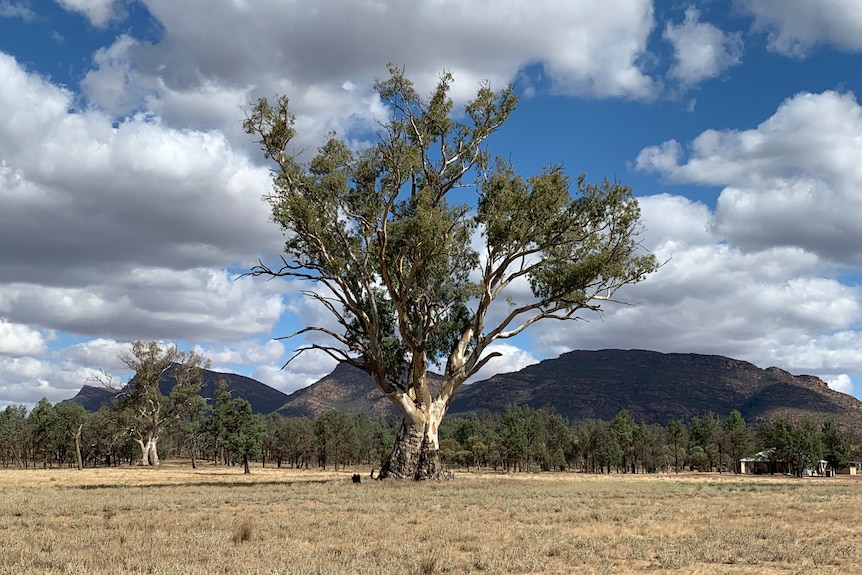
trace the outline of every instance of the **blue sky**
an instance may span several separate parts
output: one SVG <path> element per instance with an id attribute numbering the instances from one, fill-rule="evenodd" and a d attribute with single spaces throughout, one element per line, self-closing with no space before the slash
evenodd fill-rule
<path id="1" fill-rule="evenodd" d="M 298 119 L 297 149 L 313 150 L 330 129 L 361 143 L 382 112 L 369 88 L 390 61 L 403 66 L 424 92 L 445 68 L 455 74 L 454 96 L 461 104 L 484 78 L 497 88 L 512 82 L 521 96 L 519 108 L 488 146 L 529 176 L 549 164 L 562 164 L 571 175 L 616 179 L 632 186 L 641 203 L 646 228 L 644 244 L 666 263 L 655 275 L 623 294 L 637 305 L 613 307 L 583 323 L 536 325 L 523 338 L 498 344 L 502 356 L 482 374 L 514 370 L 572 349 L 631 348 L 720 354 L 823 378 L 835 389 L 862 397 L 862 247 L 862 106 L 862 4 L 855 0 L 753 0 L 674 2 L 641 0 L 500 2 L 316 0 L 0 0 L 0 350 L 0 405 L 65 400 L 101 371 L 127 378 L 117 357 L 135 339 L 157 339 L 202 351 L 217 368 L 247 374 L 287 392 L 311 383 L 334 368 L 328 359 L 308 354 L 280 369 L 301 341 L 274 341 L 302 326 L 328 321 L 290 282 L 236 278 L 259 258 L 277 258 L 282 239 L 260 198 L 269 188 L 267 166 L 241 127 L 243 108 L 260 96 L 287 93 Z"/>

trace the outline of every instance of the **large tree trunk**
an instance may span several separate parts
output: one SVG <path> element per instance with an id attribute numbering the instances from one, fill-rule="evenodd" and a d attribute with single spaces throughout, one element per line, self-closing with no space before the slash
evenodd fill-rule
<path id="1" fill-rule="evenodd" d="M 430 413 L 404 414 L 392 453 L 382 467 L 377 479 L 393 478 L 417 480 L 436 479 L 443 479 L 445 475 L 439 456 L 438 426 L 445 412 L 445 407 L 433 403 Z"/>
<path id="2" fill-rule="evenodd" d="M 157 449 L 157 445 L 158 437 L 154 436 L 150 438 L 148 446 L 148 458 L 150 466 L 160 466 L 160 460 Z"/>
<path id="3" fill-rule="evenodd" d="M 140 466 L 149 465 L 148 458 L 148 453 L 147 444 L 143 440 L 138 438 L 134 438 L 134 440 L 139 446 L 141 451 Z"/>
<path id="4" fill-rule="evenodd" d="M 157 437 L 153 436 L 148 438 L 146 442 L 141 439 L 135 438 L 136 444 L 137 442 L 141 450 L 141 466 L 160 466 L 160 461 L 157 449 Z"/>

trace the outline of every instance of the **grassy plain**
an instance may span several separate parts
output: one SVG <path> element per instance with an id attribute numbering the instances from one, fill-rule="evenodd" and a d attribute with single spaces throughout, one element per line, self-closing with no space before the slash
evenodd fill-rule
<path id="1" fill-rule="evenodd" d="M 544 474 L 490 475 L 459 473 L 453 482 L 416 484 L 369 481 L 364 470 L 361 485 L 350 482 L 351 473 L 256 468 L 248 477 L 235 468 L 165 465 L 159 469 L 132 468 L 83 470 L 0 470 L 0 573 L 60 575 L 169 574 L 341 575 L 346 574 L 597 574 L 601 573 L 770 574 L 853 573 L 862 570 L 862 482 L 846 478 L 799 479 L 771 477 Z"/>

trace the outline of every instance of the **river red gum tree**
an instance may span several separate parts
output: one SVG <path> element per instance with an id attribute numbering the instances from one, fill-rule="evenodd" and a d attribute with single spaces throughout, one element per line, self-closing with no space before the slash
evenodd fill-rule
<path id="1" fill-rule="evenodd" d="M 248 114 L 243 128 L 258 140 L 266 158 L 274 162 L 273 191 L 268 197 L 274 221 L 282 227 L 287 239 L 280 267 L 259 263 L 248 275 L 289 277 L 307 282 L 306 296 L 325 307 L 340 327 L 309 326 L 292 335 L 314 332 L 328 336 L 331 343 L 310 343 L 296 352 L 317 349 L 365 371 L 379 390 L 397 406 L 403 417 L 394 448 L 379 477 L 424 479 L 441 477 L 438 428 L 457 389 L 496 355 L 486 351 L 493 341 L 512 338 L 542 319 L 573 320 L 584 310 L 596 312 L 624 285 L 639 282 L 656 267 L 656 260 L 639 247 L 640 211 L 629 187 L 614 183 L 589 184 L 582 176 L 573 182 L 559 167 L 549 167 L 537 175 L 523 179 L 507 161 L 490 158 L 482 143 L 502 126 L 517 104 L 511 87 L 494 93 L 486 84 L 458 115 L 449 96 L 452 76 L 445 73 L 428 99 L 420 97 L 402 71 L 390 65 L 390 77 L 375 84 L 376 93 L 389 110 L 389 121 L 382 126 L 375 144 L 358 152 L 334 134 L 306 164 L 290 152 L 295 125 L 286 97 L 259 100 Z M 428 384 L 429 365 L 445 365 L 442 385 L 435 394 Z M 516 300 L 506 288 L 525 280 L 532 290 L 530 296 Z M 490 313 L 496 300 L 504 298 L 503 313 Z M 475 199 L 465 203 L 456 202 L 471 193 Z M 482 239 L 483 249 L 473 249 L 477 238 Z"/>
<path id="2" fill-rule="evenodd" d="M 175 382 L 174 390 L 187 389 L 183 396 L 195 395 L 201 390 L 202 370 L 209 366 L 208 362 L 195 352 L 180 352 L 175 345 L 163 345 L 155 341 L 145 342 L 137 341 L 132 344 L 131 351 L 120 355 L 119 359 L 136 375 L 124 388 L 116 389 L 118 396 L 117 408 L 125 418 L 127 432 L 141 449 L 141 465 L 159 466 L 158 441 L 168 421 L 182 415 L 182 407 L 161 392 L 159 384 L 169 370 Z"/>

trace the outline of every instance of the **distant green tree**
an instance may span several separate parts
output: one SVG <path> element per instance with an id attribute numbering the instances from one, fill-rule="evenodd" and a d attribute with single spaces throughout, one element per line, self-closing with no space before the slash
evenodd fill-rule
<path id="1" fill-rule="evenodd" d="M 482 422 L 475 412 L 470 412 L 466 417 L 455 421 L 449 420 L 450 423 L 456 423 L 455 439 L 459 442 L 459 444 L 466 447 L 470 445 L 470 437 L 481 437 L 482 431 Z"/>
<path id="2" fill-rule="evenodd" d="M 354 444 L 351 450 L 356 456 L 357 463 L 372 465 L 377 465 L 381 458 L 382 454 L 379 449 L 379 445 L 376 440 L 377 430 L 380 422 L 374 421 L 365 413 L 360 413 L 352 416 L 352 427 L 353 431 L 351 435 Z"/>
<path id="3" fill-rule="evenodd" d="M 279 412 L 273 412 L 265 417 L 265 421 L 266 435 L 261 450 L 262 466 L 267 467 L 265 462 L 275 460 L 278 467 L 281 467 L 282 460 L 284 459 L 284 451 L 281 450 L 278 439 L 279 432 L 284 425 L 286 419 Z"/>
<path id="4" fill-rule="evenodd" d="M 705 459 L 698 466 L 699 470 L 704 471 L 710 471 L 714 469 L 719 457 L 719 431 L 721 428 L 721 422 L 715 414 L 711 412 L 702 417 L 694 417 L 691 421 L 689 435 L 689 450 L 698 447 L 702 450 Z"/>
<path id="5" fill-rule="evenodd" d="M 636 472 L 639 463 L 642 470 L 648 472 L 654 472 L 665 466 L 664 435 L 664 429 L 657 425 L 647 425 L 643 423 L 639 423 L 633 430 L 633 468 Z"/>
<path id="6" fill-rule="evenodd" d="M 551 459 L 547 443 L 547 423 L 549 412 L 543 409 L 538 410 L 526 405 L 521 407 L 524 419 L 524 427 L 527 439 L 527 445 L 526 464 L 530 469 L 534 466 L 539 466 L 542 470 L 547 471 L 551 469 Z"/>
<path id="7" fill-rule="evenodd" d="M 0 414 L 0 460 L 5 468 L 11 466 L 24 467 L 28 465 L 26 447 L 29 442 L 29 428 L 27 422 L 27 408 L 23 405 L 14 406 L 9 405 Z"/>
<path id="8" fill-rule="evenodd" d="M 688 431 L 682 422 L 678 420 L 671 420 L 668 425 L 667 431 L 669 438 L 669 442 L 672 447 L 674 466 L 674 471 L 679 474 L 680 464 L 680 453 L 688 443 Z"/>
<path id="9" fill-rule="evenodd" d="M 33 448 L 36 461 L 41 460 L 44 467 L 52 466 L 57 457 L 56 448 L 58 443 L 59 433 L 58 425 L 59 421 L 53 406 L 46 398 L 41 398 L 29 413 L 28 424 L 32 428 Z"/>
<path id="10" fill-rule="evenodd" d="M 318 443 L 318 460 L 321 467 L 325 469 L 327 464 L 331 461 L 337 472 L 339 463 L 345 463 L 352 455 L 352 448 L 355 443 L 353 437 L 353 427 L 351 417 L 339 410 L 328 410 L 319 416 L 314 423 L 314 428 Z"/>
<path id="11" fill-rule="evenodd" d="M 211 409 L 205 398 L 200 395 L 202 382 L 200 378 L 195 377 L 179 380 L 172 390 L 168 399 L 169 411 L 169 418 L 172 429 L 177 435 L 182 445 L 186 447 L 191 460 L 191 465 L 193 469 L 197 468 L 196 458 L 201 437 L 204 432 L 206 418 Z"/>
<path id="12" fill-rule="evenodd" d="M 399 422 L 393 416 L 389 421 L 382 419 L 378 420 L 375 430 L 375 444 L 377 447 L 379 455 L 379 462 L 382 468 L 392 451 L 396 440 Z"/>
<path id="13" fill-rule="evenodd" d="M 550 456 L 550 468 L 562 471 L 568 467 L 568 462 L 574 450 L 573 441 L 574 440 L 571 428 L 567 419 L 556 412 L 547 413 L 545 424 L 546 428 L 546 434 L 547 450 Z"/>
<path id="14" fill-rule="evenodd" d="M 593 435 L 592 440 L 595 452 L 595 459 L 598 464 L 600 473 L 605 469 L 611 474 L 612 468 L 619 469 L 623 462 L 623 452 L 619 444 L 617 434 L 613 432 L 608 422 L 598 419 L 592 431 Z"/>
<path id="15" fill-rule="evenodd" d="M 503 460 L 507 470 L 522 471 L 528 451 L 527 422 L 522 408 L 513 404 L 505 406 L 500 419 L 500 435 Z"/>
<path id="16" fill-rule="evenodd" d="M 222 380 L 218 383 L 214 398 L 214 404 L 209 417 L 205 420 L 203 432 L 208 450 L 212 453 L 214 463 L 232 464 L 234 460 L 231 444 L 229 440 L 232 413 L 233 409 L 233 399 L 226 382 Z"/>
<path id="17" fill-rule="evenodd" d="M 797 425 L 791 427 L 790 442 L 790 451 L 788 461 L 797 476 L 802 476 L 804 469 L 815 470 L 823 457 L 824 449 L 820 426 L 810 418 L 805 418 Z"/>
<path id="18" fill-rule="evenodd" d="M 610 430 L 620 451 L 620 460 L 623 471 L 628 473 L 630 464 L 633 465 L 634 453 L 634 437 L 635 423 L 629 411 L 627 410 L 622 410 L 613 418 L 610 424 Z M 633 466 L 630 471 L 634 472 Z"/>
<path id="19" fill-rule="evenodd" d="M 770 467 L 770 473 L 774 473 L 779 465 L 789 465 L 793 459 L 793 441 L 794 427 L 787 419 L 780 417 L 760 423 L 754 432 L 759 451 L 765 453 L 768 457 L 768 463 Z"/>
<path id="20" fill-rule="evenodd" d="M 57 444 L 62 447 L 62 460 L 66 459 L 65 453 L 69 451 L 67 446 L 72 445 L 76 456 L 77 470 L 83 469 L 83 461 L 81 443 L 81 439 L 84 427 L 88 422 L 90 415 L 83 406 L 68 402 L 62 402 L 57 404 L 54 408 L 57 419 L 58 430 Z"/>
<path id="21" fill-rule="evenodd" d="M 475 457 L 474 453 L 470 450 L 463 449 L 456 452 L 455 456 L 455 460 L 457 464 L 468 469 L 473 465 L 475 461 Z"/>
<path id="22" fill-rule="evenodd" d="M 850 443 L 846 436 L 840 430 L 834 420 L 830 419 L 823 422 L 821 429 L 821 436 L 824 449 L 824 453 L 823 457 L 827 462 L 834 473 L 847 466 L 849 462 L 851 447 Z"/>
<path id="23" fill-rule="evenodd" d="M 457 454 L 461 451 L 462 447 L 458 441 L 453 437 L 449 437 L 440 441 L 440 457 L 443 464 L 449 466 L 457 464 Z"/>
<path id="24" fill-rule="evenodd" d="M 733 410 L 723 423 L 721 439 L 725 451 L 731 460 L 734 473 L 739 473 L 740 469 L 740 460 L 744 457 L 750 454 L 752 446 L 752 433 L 748 428 L 742 414 L 737 410 Z"/>
<path id="25" fill-rule="evenodd" d="M 89 457 L 93 462 L 94 467 L 101 462 L 109 466 L 115 466 L 125 459 L 131 459 L 134 445 L 128 431 L 131 425 L 131 420 L 128 413 L 103 407 L 90 416 L 89 422 L 85 426 L 84 435 L 90 439 L 84 444 L 89 446 Z"/>
<path id="26" fill-rule="evenodd" d="M 227 422 L 227 440 L 232 454 L 242 462 L 244 474 L 250 474 L 249 460 L 259 453 L 266 437 L 266 427 L 263 417 L 258 414 L 254 414 L 250 403 L 242 398 L 234 398 L 231 403 L 231 412 Z"/>
<path id="27" fill-rule="evenodd" d="M 314 456 L 316 449 L 316 439 L 314 422 L 306 417 L 296 417 L 294 418 L 286 418 L 284 425 L 278 437 L 279 444 L 284 451 L 286 457 L 293 467 L 299 469 L 308 467 Z"/>

